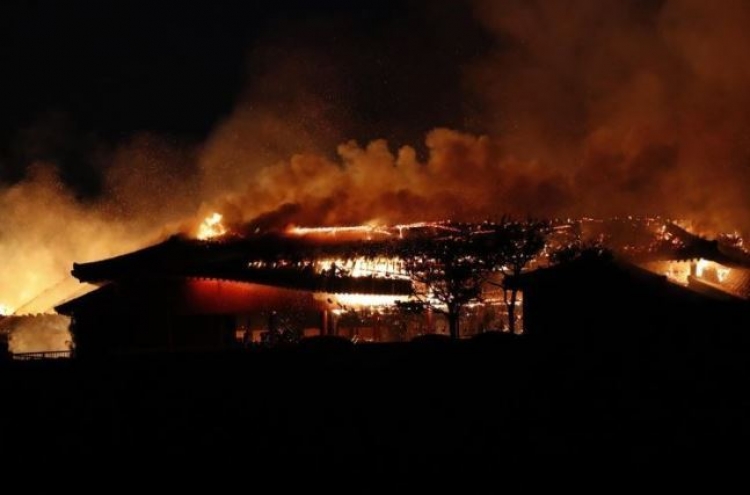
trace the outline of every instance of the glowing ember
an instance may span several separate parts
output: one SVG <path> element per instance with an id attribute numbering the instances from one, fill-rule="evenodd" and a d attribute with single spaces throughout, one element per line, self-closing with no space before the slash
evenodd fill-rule
<path id="1" fill-rule="evenodd" d="M 394 306 L 397 300 L 404 300 L 403 296 L 382 295 L 360 294 L 336 294 L 333 299 L 340 305 L 347 307 L 374 306 Z"/>
<path id="2" fill-rule="evenodd" d="M 341 234 L 359 234 L 366 236 L 377 234 L 388 236 L 398 235 L 399 237 L 403 237 L 404 231 L 429 227 L 454 232 L 459 230 L 444 223 L 446 222 L 416 222 L 414 223 L 393 225 L 389 226 L 372 224 L 368 225 L 339 226 L 321 227 L 290 227 L 287 231 L 289 234 L 302 236 L 307 235 L 326 235 L 335 236 Z"/>
<path id="3" fill-rule="evenodd" d="M 727 278 L 730 272 L 730 269 L 711 261 L 703 259 L 701 259 L 696 263 L 695 270 L 696 276 L 701 278 L 712 279 L 722 284 Z"/>
<path id="4" fill-rule="evenodd" d="M 226 227 L 221 223 L 223 218 L 221 214 L 215 212 L 205 218 L 199 227 L 196 237 L 200 240 L 206 240 L 224 235 L 227 231 Z"/>
<path id="5" fill-rule="evenodd" d="M 376 229 L 372 226 L 362 225 L 360 226 L 346 226 L 324 227 L 291 227 L 289 230 L 290 233 L 298 235 L 315 234 L 334 234 L 342 232 L 359 232 L 366 233 L 371 232 Z"/>
<path id="6" fill-rule="evenodd" d="M 409 278 L 403 267 L 403 261 L 397 258 L 389 257 L 377 258 L 373 259 L 362 257 L 357 257 L 349 259 L 321 259 L 316 262 L 316 268 L 318 272 L 336 276 L 365 277 L 410 279 Z"/>
<path id="7" fill-rule="evenodd" d="M 697 262 L 696 267 L 696 274 L 699 278 L 703 276 L 704 272 L 709 265 L 710 264 L 709 260 L 701 259 Z"/>

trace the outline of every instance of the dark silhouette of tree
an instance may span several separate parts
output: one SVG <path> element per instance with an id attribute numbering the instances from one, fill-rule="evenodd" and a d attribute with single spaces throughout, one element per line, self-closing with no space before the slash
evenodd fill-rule
<path id="1" fill-rule="evenodd" d="M 500 268 L 503 274 L 502 288 L 504 295 L 504 301 L 508 310 L 509 332 L 514 335 L 516 328 L 516 305 L 518 297 L 518 286 L 511 282 L 522 273 L 532 261 L 538 257 L 544 248 L 551 228 L 549 222 L 533 220 L 521 221 L 504 220 L 495 229 L 494 236 L 500 239 L 495 243 L 501 250 L 501 258 L 503 262 Z"/>
<path id="2" fill-rule="evenodd" d="M 455 339 L 460 337 L 459 319 L 461 310 L 469 303 L 481 300 L 482 287 L 490 275 L 500 264 L 504 251 L 496 245 L 497 238 L 489 238 L 482 232 L 473 231 L 468 228 L 459 229 L 453 234 L 438 238 L 422 238 L 403 243 L 401 256 L 404 261 L 404 266 L 414 282 L 416 295 L 437 312 L 445 314 L 448 320 L 450 336 Z"/>
<path id="3" fill-rule="evenodd" d="M 595 259 L 599 258 L 612 260 L 613 256 L 612 251 L 601 243 L 596 241 L 581 241 L 579 240 L 568 245 L 561 247 L 550 253 L 549 259 L 552 264 L 558 264 L 567 263 L 579 259 Z"/>

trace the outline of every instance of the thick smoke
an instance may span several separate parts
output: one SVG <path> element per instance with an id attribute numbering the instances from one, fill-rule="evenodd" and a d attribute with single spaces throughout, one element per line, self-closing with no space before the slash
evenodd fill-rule
<path id="1" fill-rule="evenodd" d="M 420 161 L 414 149 L 406 146 L 394 151 L 382 140 L 376 140 L 363 147 L 352 141 L 339 145 L 337 159 L 331 160 L 319 155 L 299 154 L 289 160 L 260 170 L 242 193 L 225 199 L 231 211 L 243 211 L 243 220 L 248 221 L 268 210 L 278 208 L 278 227 L 289 225 L 321 225 L 371 223 L 397 223 L 424 220 L 449 219 L 478 220 L 490 215 L 535 213 L 550 215 L 565 207 L 568 200 L 562 178 L 542 169 L 535 162 L 520 162 L 505 154 L 501 146 L 486 137 L 479 137 L 445 129 L 435 129 L 428 134 L 426 141 L 428 156 L 427 161 Z M 264 215 L 264 222 L 268 223 L 268 215 Z"/>
<path id="2" fill-rule="evenodd" d="M 89 137 L 83 138 L 64 115 L 56 114 L 20 131 L 13 144 L 21 157 L 28 157 L 22 179 L 0 187 L 0 259 L 4 260 L 0 280 L 0 311 L 25 315 L 51 312 L 55 305 L 93 288 L 79 284 L 70 274 L 74 262 L 92 261 L 124 253 L 158 242 L 175 233 L 193 234 L 197 222 L 218 203 L 228 219 L 242 220 L 244 214 L 238 210 L 233 214 L 224 197 L 234 191 L 243 191 L 263 169 L 301 150 L 318 150 L 338 139 L 331 137 L 334 116 L 330 105 L 313 93 L 281 91 L 291 87 L 301 77 L 331 88 L 334 77 L 321 72 L 311 54 L 305 57 L 309 65 L 298 65 L 299 55 L 295 54 L 286 61 L 278 56 L 272 65 L 268 50 L 250 56 L 251 63 L 262 62 L 267 66 L 263 76 L 254 82 L 240 98 L 234 112 L 218 125 L 205 142 L 193 143 L 150 131 L 137 132 L 114 144 Z M 83 170 L 91 177 L 70 177 L 71 173 Z M 58 163 L 74 155 L 75 163 Z M 0 161 L 0 172 L 12 169 Z M 81 187 L 98 191 L 81 193 Z"/>
<path id="3" fill-rule="evenodd" d="M 66 316 L 50 314 L 41 314 L 27 317 L 9 317 L 2 321 L 2 331 L 9 334 L 8 338 L 9 350 L 14 353 L 46 352 L 55 351 L 68 351 L 72 349 L 72 342 L 69 330 L 70 319 Z"/>
<path id="4" fill-rule="evenodd" d="M 50 310 L 61 291 L 71 290 L 68 274 L 74 260 L 91 260 L 103 254 L 113 254 L 127 247 L 136 247 L 136 243 L 130 241 L 123 224 L 104 217 L 81 203 L 62 184 L 53 165 L 35 164 L 30 170 L 26 179 L 10 187 L 0 191 L 0 210 L 2 214 L 0 225 L 0 257 L 3 261 L 0 288 L 0 301 L 12 310 L 24 313 L 44 312 Z"/>
<path id="5" fill-rule="evenodd" d="M 556 2 L 530 0 L 479 1 L 472 3 L 474 31 L 485 31 L 491 43 L 473 52 L 464 45 L 444 56 L 463 75 L 463 92 L 441 94 L 434 78 L 451 72 L 430 68 L 437 57 L 425 52 L 431 63 L 411 64 L 424 72 L 416 83 L 413 72 L 398 81 L 416 92 L 423 83 L 437 108 L 462 109 L 455 101 L 473 101 L 450 123 L 432 121 L 423 141 L 409 144 L 383 140 L 383 127 L 356 113 L 367 105 L 351 103 L 358 93 L 349 81 L 355 68 L 378 77 L 385 62 L 370 54 L 360 60 L 337 24 L 312 33 L 299 26 L 281 26 L 267 43 L 257 42 L 248 58 L 248 86 L 233 109 L 203 142 L 186 142 L 145 130 L 113 145 L 85 144 L 85 158 L 97 175 L 97 192 L 81 196 L 63 184 L 77 182 L 66 176 L 60 179 L 54 153 L 43 153 L 42 159 L 29 160 L 25 178 L 0 189 L 0 255 L 4 261 L 0 289 L 0 303 L 16 310 L 35 300 L 24 312 L 46 311 L 53 305 L 58 285 L 78 288 L 68 275 L 74 261 L 90 261 L 135 249 L 178 231 L 193 234 L 202 217 L 218 209 L 230 225 L 264 228 L 304 225 L 394 223 L 435 219 L 476 220 L 504 215 L 559 216 L 661 215 L 692 220 L 705 228 L 750 232 L 750 68 L 744 60 L 750 48 L 750 5 L 740 0 L 716 3 L 693 0 L 572 0 Z M 405 25 L 381 32 L 382 42 L 413 38 L 403 37 Z M 32 132 L 24 134 L 24 146 L 34 147 L 51 137 Z M 440 25 L 446 36 L 462 38 L 468 29 Z M 471 123 L 471 132 L 454 125 L 457 121 Z M 370 124 L 375 130 L 368 140 L 361 137 Z M 394 115 L 409 114 L 402 108 L 392 108 Z M 388 108 L 368 115 L 385 115 Z M 383 96 L 391 90 L 381 84 Z"/>
<path id="6" fill-rule="evenodd" d="M 484 1 L 477 4 L 478 17 L 501 41 L 492 56 L 473 67 L 468 77 L 487 102 L 485 118 L 491 130 L 507 144 L 508 151 L 522 159 L 540 161 L 544 167 L 567 175 L 575 212 L 596 215 L 661 213 L 665 215 L 692 218 L 718 228 L 742 227 L 747 233 L 750 222 L 747 190 L 750 167 L 750 70 L 744 60 L 750 45 L 750 4 L 744 1 L 706 2 L 691 0 L 642 1 L 598 0 L 573 0 L 562 2 L 510 0 L 499 2 Z"/>
<path id="7" fill-rule="evenodd" d="M 64 350 L 71 337 L 67 330 L 68 319 L 50 314 L 57 304 L 91 290 L 93 286 L 78 283 L 70 274 L 73 262 L 93 261 L 126 252 L 157 241 L 176 231 L 180 219 L 196 210 L 199 201 L 192 188 L 197 181 L 186 175 L 185 167 L 176 168 L 175 164 L 190 154 L 169 146 L 165 140 L 144 134 L 134 138 L 99 157 L 107 171 L 103 181 L 104 194 L 96 198 L 82 199 L 61 179 L 58 167 L 53 163 L 35 162 L 28 167 L 24 179 L 0 190 L 0 258 L 3 262 L 0 278 L 0 301 L 3 311 L 32 317 L 7 319 L 0 322 L 0 331 L 10 331 L 10 347 L 13 352 L 30 352 L 50 350 Z"/>
<path id="8" fill-rule="evenodd" d="M 349 141 L 338 146 L 335 158 L 319 153 L 300 153 L 278 163 L 259 167 L 243 182 L 245 189 L 225 198 L 215 206 L 244 221 L 287 204 L 278 220 L 290 223 L 317 224 L 408 221 L 437 218 L 473 219 L 510 214 L 539 216 L 562 215 L 656 215 L 689 219 L 709 230 L 734 229 L 750 230 L 750 198 L 746 192 L 750 171 L 750 72 L 743 58 L 750 47 L 750 5 L 740 1 L 713 3 L 677 0 L 664 1 L 576 0 L 561 2 L 512 0 L 476 2 L 476 17 L 497 40 L 488 56 L 468 64 L 465 75 L 468 94 L 485 102 L 484 109 L 471 120 L 483 122 L 484 136 L 438 128 L 426 134 L 426 157 L 420 160 L 412 146 L 395 147 L 376 139 L 364 145 Z M 214 141 L 206 156 L 227 156 L 240 147 Z M 232 136 L 247 123 L 241 117 L 221 130 Z"/>

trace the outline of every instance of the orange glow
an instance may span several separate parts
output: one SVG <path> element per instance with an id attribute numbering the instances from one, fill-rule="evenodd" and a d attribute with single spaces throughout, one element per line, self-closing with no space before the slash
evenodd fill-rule
<path id="1" fill-rule="evenodd" d="M 450 231 L 456 231 L 456 229 L 444 224 L 444 222 L 414 222 L 416 223 L 398 224 L 389 226 L 377 224 L 346 226 L 314 227 L 303 227 L 295 226 L 287 229 L 288 234 L 302 236 L 308 235 L 327 236 L 353 236 L 361 238 L 368 238 L 374 235 L 391 236 L 396 236 L 403 237 L 404 233 L 412 229 L 424 228 L 428 227 Z"/>
<path id="2" fill-rule="evenodd" d="M 721 283 L 725 281 L 730 273 L 730 269 L 719 264 L 705 259 L 700 259 L 696 264 L 696 276 L 702 278 L 710 278 L 709 272 L 713 275 L 715 272 L 715 278 Z"/>
<path id="3" fill-rule="evenodd" d="M 337 303 L 342 306 L 358 307 L 367 306 L 391 306 L 395 305 L 396 301 L 405 299 L 403 296 L 384 295 L 364 294 L 337 294 L 333 295 L 323 294 L 326 299 L 331 299 L 335 305 Z"/>
<path id="4" fill-rule="evenodd" d="M 253 283 L 213 279 L 190 279 L 180 283 L 182 296 L 176 306 L 168 309 L 179 313 L 200 314 L 243 314 L 255 312 L 270 311 L 283 308 L 291 312 L 298 311 L 319 311 L 326 307 L 324 303 L 315 299 L 311 293 L 292 289 L 288 289 Z"/>
<path id="5" fill-rule="evenodd" d="M 196 237 L 200 240 L 206 240 L 224 235 L 227 231 L 226 227 L 222 224 L 223 216 L 216 211 L 205 218 L 198 228 L 198 231 Z"/>
<path id="6" fill-rule="evenodd" d="M 353 277 L 364 277 L 387 278 L 410 279 L 403 267 L 403 261 L 398 258 L 388 257 L 383 257 L 372 259 L 360 257 L 349 259 L 322 259 L 316 262 L 318 271 L 324 273 L 330 273 L 335 270 L 340 274 Z"/>
<path id="7" fill-rule="evenodd" d="M 320 234 L 325 234 L 334 235 L 344 233 L 359 233 L 364 234 L 377 233 L 388 234 L 387 231 L 375 226 L 363 225 L 356 226 L 345 226 L 323 227 L 292 227 L 287 231 L 291 234 L 297 235 Z"/>
<path id="8" fill-rule="evenodd" d="M 661 272 L 671 281 L 683 285 L 688 285 L 690 273 L 690 262 L 682 261 L 672 261 L 674 262 L 661 263 L 657 262 L 649 266 L 647 263 L 646 268 L 650 269 L 655 272 Z"/>
<path id="9" fill-rule="evenodd" d="M 702 277 L 706 269 L 709 265 L 710 264 L 709 260 L 701 259 L 697 262 L 696 267 L 696 274 L 698 277 Z"/>

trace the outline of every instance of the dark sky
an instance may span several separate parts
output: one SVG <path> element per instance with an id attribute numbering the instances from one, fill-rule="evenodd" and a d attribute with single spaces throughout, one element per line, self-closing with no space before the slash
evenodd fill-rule
<path id="1" fill-rule="evenodd" d="M 238 184 L 255 184 L 271 165 L 288 163 L 287 181 L 274 177 L 280 192 L 268 201 L 305 201 L 296 195 L 308 184 L 338 184 L 324 172 L 326 160 L 340 165 L 361 153 L 347 144 L 352 138 L 363 146 L 382 137 L 388 141 L 388 152 L 398 152 L 404 144 L 416 147 L 416 163 L 429 163 L 429 179 L 396 177 L 383 187 L 392 194 L 405 187 L 415 198 L 429 197 L 444 205 L 444 183 L 456 194 L 456 203 L 479 203 L 479 189 L 487 200 L 476 211 L 506 210 L 538 214 L 616 215 L 626 212 L 709 218 L 712 223 L 732 224 L 737 217 L 750 226 L 746 185 L 750 174 L 750 71 L 746 62 L 750 41 L 750 4 L 743 0 L 702 3 L 694 0 L 485 0 L 245 1 L 20 1 L 0 2 L 0 58 L 3 88 L 0 92 L 0 190 L 28 175 L 33 163 L 50 164 L 79 199 L 98 199 L 115 190 L 119 209 L 134 196 L 163 196 L 154 183 L 173 192 L 174 183 L 186 183 L 184 197 L 212 197 L 234 193 Z M 362 186 L 368 191 L 394 168 L 371 165 Z M 337 188 L 347 192 L 357 168 Z M 307 155 L 303 175 L 294 156 Z M 379 164 L 375 147 L 365 161 Z M 372 205 L 392 203 L 377 197 Z M 443 128 L 460 134 L 430 132 Z M 383 163 L 396 164 L 384 153 Z"/>
<path id="2" fill-rule="evenodd" d="M 486 51 L 489 42 L 473 18 L 471 9 L 460 1 L 437 7 L 430 2 L 380 1 L 301 1 L 282 0 L 250 2 L 204 0 L 180 1 L 47 1 L 4 2 L 1 13 L 3 84 L 7 88 L 0 93 L 0 127 L 2 131 L 2 180 L 16 180 L 27 162 L 40 158 L 61 161 L 63 172 L 70 176 L 85 158 L 93 143 L 115 142 L 137 131 L 154 131 L 180 139 L 199 142 L 274 65 L 277 59 L 300 62 L 305 53 L 334 67 L 336 81 L 329 94 L 322 87 L 304 88 L 329 101 L 342 114 L 337 131 L 341 139 L 384 137 L 399 142 L 419 141 L 425 131 L 437 125 L 467 128 L 470 102 L 462 97 L 462 65 Z M 302 77 L 277 91 L 295 93 L 307 83 Z M 316 72 L 314 65 L 302 71 Z"/>
<path id="3" fill-rule="evenodd" d="M 68 274 L 73 261 L 101 259 L 179 231 L 190 233 L 207 215 L 218 212 L 235 225 L 295 206 L 300 215 L 280 219 L 280 225 L 390 224 L 443 219 L 474 221 L 506 215 L 544 217 L 654 215 L 689 220 L 696 233 L 740 231 L 750 237 L 750 30 L 750 3 L 745 0 L 454 0 L 273 0 L 269 1 L 7 0 L 0 2 L 0 258 L 25 293 L 0 295 L 12 308 Z"/>

